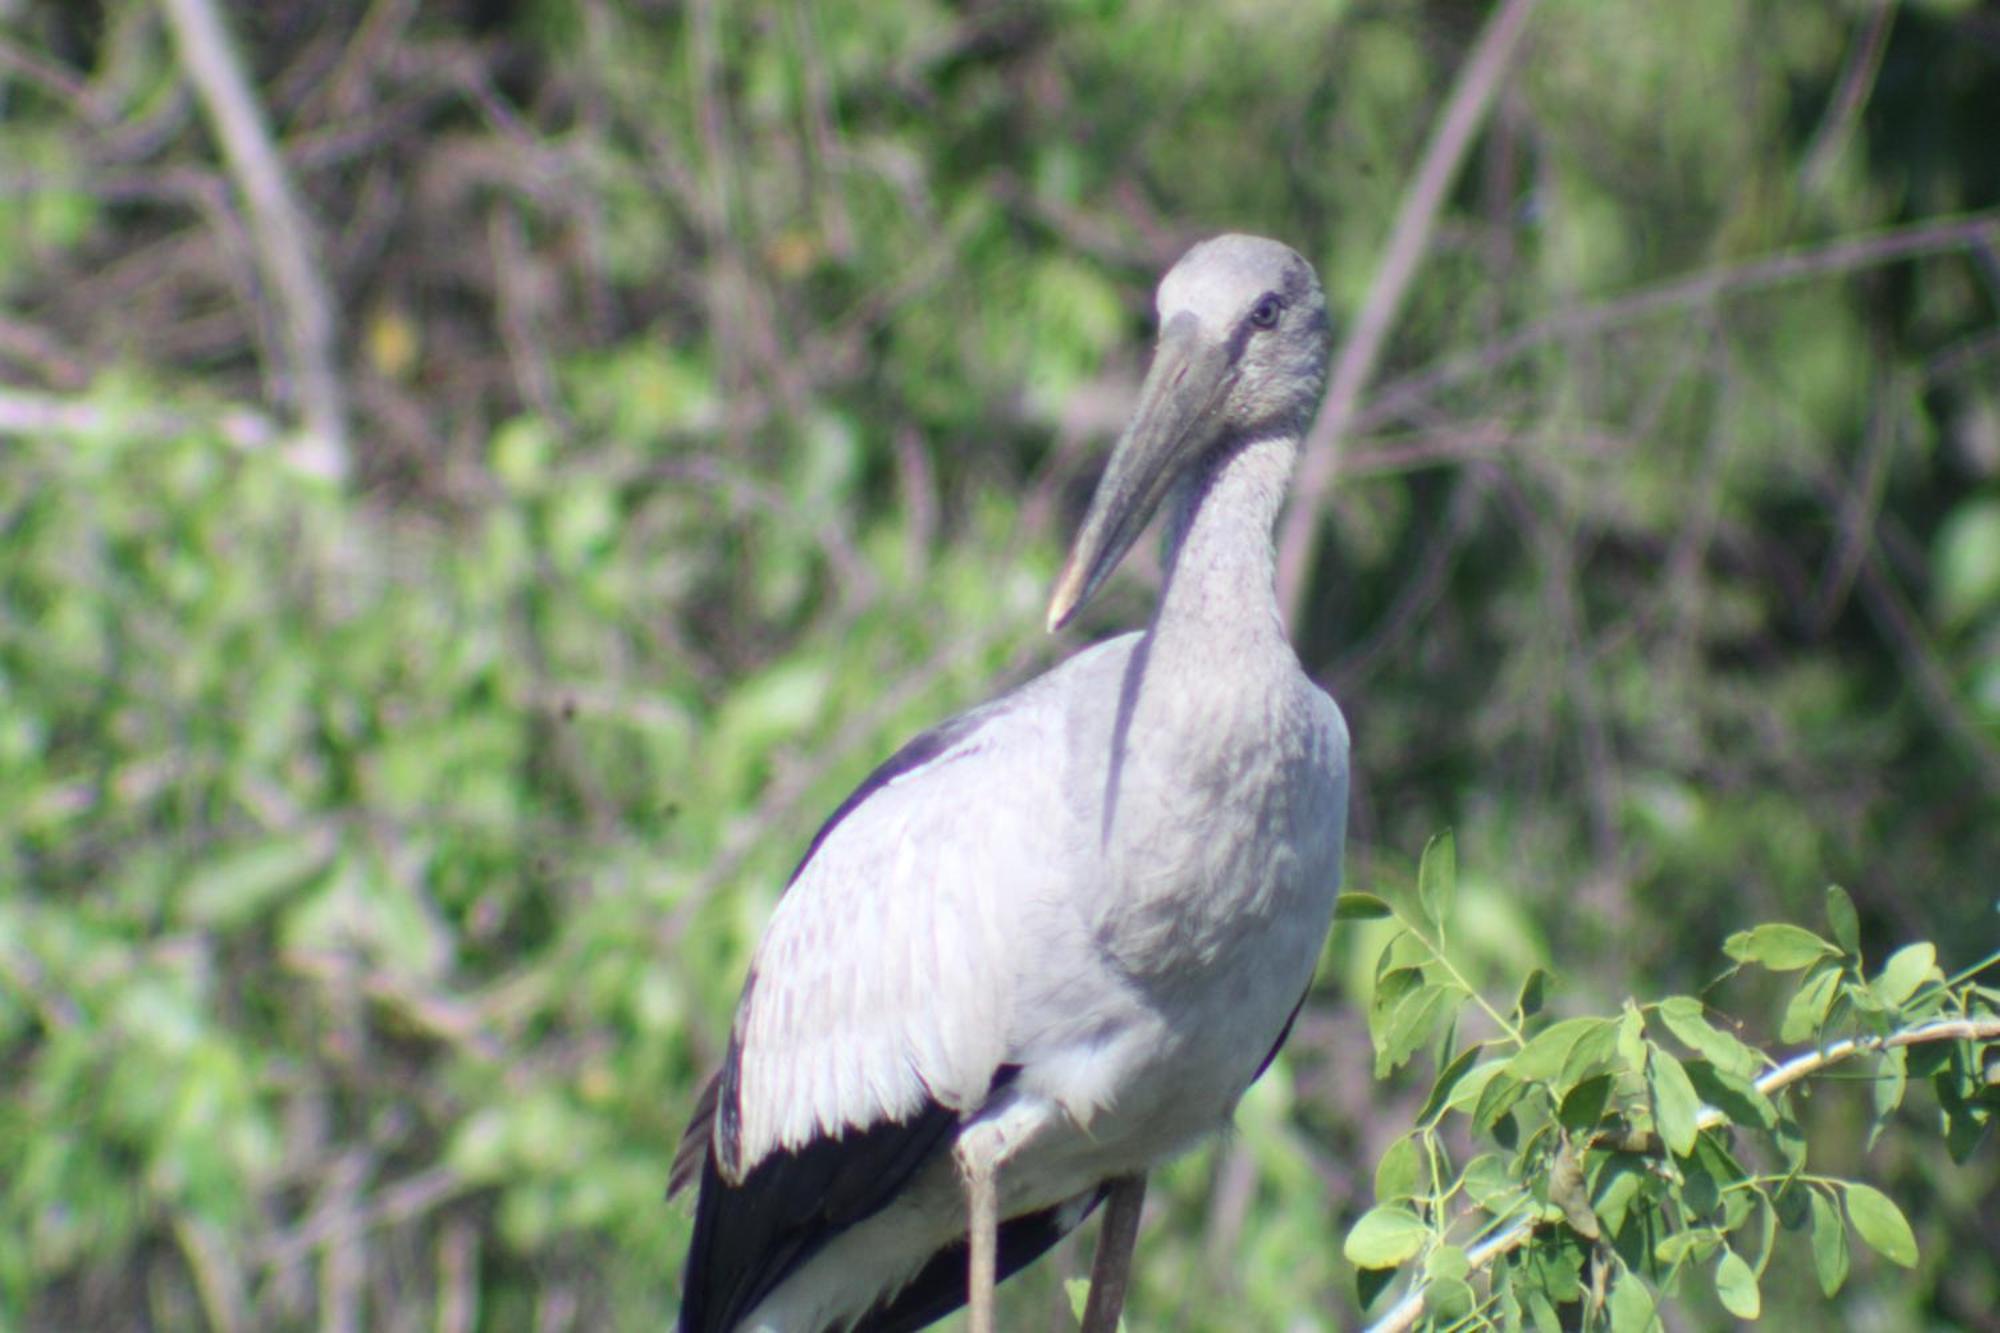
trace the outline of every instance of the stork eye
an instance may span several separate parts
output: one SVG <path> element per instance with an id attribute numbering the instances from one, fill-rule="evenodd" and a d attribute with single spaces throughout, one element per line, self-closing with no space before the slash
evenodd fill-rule
<path id="1" fill-rule="evenodd" d="M 1250 312 L 1249 321 L 1255 328 L 1266 330 L 1276 327 L 1283 309 L 1283 301 L 1274 294 L 1265 294 L 1256 304 Z"/>

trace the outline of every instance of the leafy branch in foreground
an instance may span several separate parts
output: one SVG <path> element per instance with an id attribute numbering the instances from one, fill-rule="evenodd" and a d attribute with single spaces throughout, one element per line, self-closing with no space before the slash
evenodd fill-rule
<path id="1" fill-rule="evenodd" d="M 1873 1073 L 1873 1145 L 1914 1080 L 1932 1084 L 1948 1149 L 1962 1162 L 1992 1124 L 2000 1088 L 1987 1064 L 2000 1040 L 2000 991 L 1975 981 L 2000 955 L 1947 977 L 1931 943 L 1908 944 L 1868 971 L 1852 902 L 1838 886 L 1826 891 L 1829 938 L 1794 924 L 1768 923 L 1729 937 L 1730 974 L 1747 966 L 1798 977 L 1778 1024 L 1779 1041 L 1810 1048 L 1781 1062 L 1742 1040 L 1696 996 L 1625 1002 L 1619 1014 L 1550 1020 L 1541 1013 L 1547 976 L 1537 969 L 1505 1009 L 1479 993 L 1450 959 L 1447 938 L 1456 883 L 1453 844 L 1447 833 L 1426 847 L 1413 895 L 1344 894 L 1337 911 L 1345 920 L 1392 919 L 1396 926 L 1377 959 L 1369 1019 L 1379 1078 L 1435 1044 L 1439 1074 L 1411 1129 L 1385 1152 L 1374 1173 L 1376 1204 L 1352 1226 L 1343 1245 L 1367 1307 L 1404 1271 L 1411 1285 L 1370 1333 L 1429 1327 L 1557 1330 L 1577 1326 L 1634 1333 L 1660 1328 L 1659 1305 L 1689 1281 L 1707 1281 L 1732 1316 L 1755 1320 L 1762 1310 L 1761 1283 L 1782 1231 L 1804 1234 L 1822 1291 L 1831 1298 L 1847 1279 L 1850 1229 L 1866 1246 L 1905 1268 L 1918 1262 L 1916 1237 L 1896 1203 L 1872 1185 L 1812 1171 L 1791 1090 L 1833 1065 L 1861 1061 Z M 1484 1018 L 1494 1035 L 1467 1042 L 1459 1029 L 1469 1010 Z"/>

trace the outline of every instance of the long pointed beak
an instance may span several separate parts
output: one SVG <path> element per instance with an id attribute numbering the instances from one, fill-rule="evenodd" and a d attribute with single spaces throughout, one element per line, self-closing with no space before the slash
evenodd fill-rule
<path id="1" fill-rule="evenodd" d="M 1046 617 L 1049 631 L 1059 630 L 1095 594 L 1142 532 L 1179 476 L 1211 440 L 1216 407 L 1229 377 L 1230 361 L 1223 347 L 1203 338 L 1195 316 L 1182 312 L 1164 326 L 1132 420 L 1114 450 L 1052 596 Z"/>

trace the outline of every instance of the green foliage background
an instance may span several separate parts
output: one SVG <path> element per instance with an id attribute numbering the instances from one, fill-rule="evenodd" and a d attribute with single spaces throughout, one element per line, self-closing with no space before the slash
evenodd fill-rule
<path id="1" fill-rule="evenodd" d="M 155 7 L 137 0 L 0 5 L 0 1320 L 0 1328 L 659 1329 L 672 1314 L 688 1213 L 660 1196 L 695 1083 L 716 1060 L 749 948 L 818 817 L 902 736 L 1145 614 L 1146 560 L 1062 643 L 1038 630 L 1059 547 L 1142 366 L 1151 281 L 1190 239 L 1225 228 L 1283 236 L 1318 263 L 1336 310 L 1351 315 L 1377 271 L 1398 200 L 1485 11 L 1467 3 L 618 3 L 608 0 L 230 6 L 250 74 L 320 229 L 354 419 L 354 475 L 336 484 L 287 462 L 283 358 L 233 190 Z M 1344 453 L 1296 631 L 1303 660 L 1341 699 L 1356 738 L 1350 886 L 1404 885 L 1429 834 L 1458 830 L 1457 964 L 1479 985 L 1550 968 L 1554 1011 L 1597 1012 L 1713 976 L 1725 936 L 1766 918 L 1814 918 L 1829 879 L 1851 890 L 1871 956 L 1937 938 L 1947 971 L 1993 948 L 2000 819 L 2000 12 L 1968 0 L 1803 4 L 1546 0 L 1454 193 Z M 1344 926 L 1288 1055 L 1243 1106 L 1240 1134 L 1165 1171 L 1147 1221 L 1133 1327 L 1331 1329 L 1359 1318 L 1340 1239 L 1424 1095 L 1420 1069 L 1374 1084 L 1363 1001 L 1378 939 Z M 1954 1166 L 1929 1132 L 1887 1136 L 1852 1164 L 1911 1215 L 1923 1259 L 1913 1275 L 1868 1266 L 1830 1307 L 1807 1275 L 1762 1289 L 1773 1326 L 1996 1328 L 2000 1212 L 1991 1147 Z M 1018 1327 L 1054 1320 L 1074 1247 L 1008 1291 Z M 1808 1128 L 1861 1151 L 1868 1096 L 1829 1087 Z M 1727 1321 L 1697 1300 L 1684 1327 Z"/>

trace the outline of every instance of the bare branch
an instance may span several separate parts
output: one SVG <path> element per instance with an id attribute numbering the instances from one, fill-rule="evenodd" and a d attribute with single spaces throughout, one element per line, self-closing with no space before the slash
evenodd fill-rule
<path id="1" fill-rule="evenodd" d="M 1847 237 L 1822 246 L 1793 249 L 1739 265 L 1720 266 L 1633 291 L 1605 302 L 1563 310 L 1474 350 L 1439 360 L 1427 369 L 1387 385 L 1350 423 L 1354 430 L 1377 430 L 1431 400 L 1443 390 L 1494 371 L 1549 342 L 1588 336 L 1664 314 L 1705 306 L 1727 295 L 1763 290 L 1805 280 L 1882 266 L 1896 261 L 2000 243 L 2000 209 L 1933 219 L 1906 227 Z"/>
<path id="2" fill-rule="evenodd" d="M 345 395 L 336 367 L 337 331 L 336 308 L 317 263 L 310 221 L 294 190 L 259 105 L 212 0 L 161 0 L 185 67 L 211 123 L 244 204 L 262 275 L 281 311 L 288 386 L 304 430 L 292 451 L 300 465 L 319 475 L 341 478 L 349 472 Z"/>
<path id="3" fill-rule="evenodd" d="M 1808 193 L 1818 190 L 1851 139 L 1855 127 L 1876 84 L 1897 6 L 1897 0 L 1873 0 L 1872 8 L 1849 54 L 1835 92 L 1810 144 L 1800 174 L 1801 189 Z"/>
<path id="4" fill-rule="evenodd" d="M 280 434 L 276 424 L 254 409 L 235 405 L 217 412 L 199 414 L 168 409 L 118 408 L 80 398 L 0 388 L 0 438 L 48 435 L 69 436 L 120 432 L 135 435 L 172 436 L 198 427 L 217 431 L 226 443 L 241 449 L 252 450 L 270 445 Z"/>
<path id="5" fill-rule="evenodd" d="M 1458 77 L 1391 226 L 1387 250 L 1336 364 L 1329 392 L 1305 444 L 1292 505 L 1282 527 L 1278 568 L 1279 597 L 1295 623 L 1316 538 L 1321 501 L 1337 470 L 1339 445 L 1353 418 L 1363 388 L 1372 375 L 1418 265 L 1426 253 L 1444 197 L 1492 103 L 1525 28 L 1534 0 L 1507 0 L 1488 21 Z"/>

